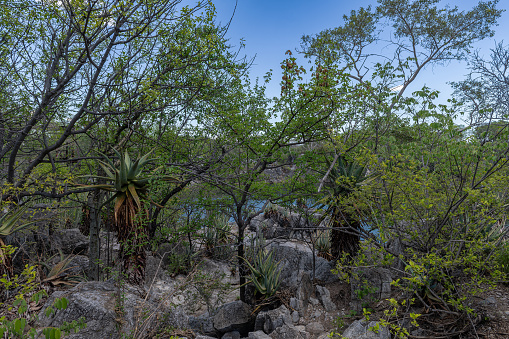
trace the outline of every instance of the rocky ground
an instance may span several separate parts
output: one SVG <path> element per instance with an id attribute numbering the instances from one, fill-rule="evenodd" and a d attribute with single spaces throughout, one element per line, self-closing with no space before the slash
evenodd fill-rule
<path id="1" fill-rule="evenodd" d="M 170 244 L 162 244 L 158 250 L 149 254 L 146 269 L 146 284 L 142 288 L 124 284 L 113 276 L 107 281 L 84 281 L 70 288 L 63 284 L 46 284 L 50 297 L 29 305 L 32 315 L 40 313 L 36 326 L 40 329 L 49 326 L 57 326 L 84 317 L 87 327 L 68 337 L 76 339 L 95 338 L 168 338 L 172 336 L 182 338 L 195 338 L 306 339 L 325 339 L 330 332 L 341 333 L 345 338 L 376 339 L 390 339 L 389 329 L 381 327 L 377 334 L 370 330 L 389 306 L 386 299 L 397 296 L 398 292 L 391 289 L 392 276 L 389 269 L 372 268 L 356 272 L 375 289 L 359 301 L 354 292 L 360 288 L 357 282 L 344 283 L 331 273 L 333 263 L 319 257 L 306 240 L 306 223 L 300 215 L 289 213 L 285 217 L 290 221 L 283 226 L 276 220 L 262 216 L 255 219 L 247 235 L 246 243 L 262 231 L 269 250 L 273 251 L 280 270 L 281 288 L 276 296 L 267 300 L 258 300 L 250 305 L 239 300 L 238 272 L 232 262 L 202 257 L 196 266 L 185 274 L 170 274 L 167 269 L 171 263 L 167 254 L 179 250 Z M 509 338 L 509 286 L 499 285 L 496 289 L 487 292 L 472 300 L 472 304 L 482 318 L 476 333 L 470 332 L 471 338 Z M 59 232 L 47 241 L 49 246 L 58 246 L 63 255 L 54 258 L 54 265 L 64 258 L 70 259 L 66 276 L 84 276 L 88 266 L 88 258 L 82 255 L 88 247 L 87 240 L 76 228 Z M 45 312 L 59 297 L 66 297 L 69 301 L 67 308 L 46 317 Z M 433 338 L 430 334 L 406 324 L 412 338 Z M 103 247 L 103 255 L 115 256 L 118 246 L 109 233 L 110 251 Z M 362 301 L 370 300 L 371 321 L 366 321 L 362 315 Z M 9 310 L 6 305 L 0 310 L 8 319 L 16 316 L 15 310 Z M 30 255 L 30 248 L 19 256 Z"/>

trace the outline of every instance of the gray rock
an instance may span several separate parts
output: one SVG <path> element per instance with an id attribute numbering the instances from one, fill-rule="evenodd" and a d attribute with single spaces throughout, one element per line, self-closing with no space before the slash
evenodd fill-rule
<path id="1" fill-rule="evenodd" d="M 299 273 L 306 272 L 311 278 L 313 275 L 313 252 L 307 245 L 299 242 L 285 241 L 275 241 L 267 246 L 274 251 L 276 261 L 280 261 L 280 268 L 281 272 L 280 277 L 282 287 L 295 288 L 299 288 Z M 323 258 L 315 256 L 315 278 L 325 283 L 329 283 L 338 281 L 338 277 L 332 274 L 330 270 L 334 268 L 334 264 Z"/>
<path id="2" fill-rule="evenodd" d="M 497 300 L 493 297 L 489 296 L 491 297 L 486 298 L 486 299 L 481 301 L 480 304 L 482 306 L 493 306 L 497 305 Z"/>
<path id="3" fill-rule="evenodd" d="M 313 286 L 310 275 L 306 272 L 302 272 L 299 274 L 298 287 L 296 295 L 298 299 L 298 310 L 302 312 L 306 312 L 309 302 L 309 300 L 313 293 Z"/>
<path id="4" fill-rule="evenodd" d="M 97 338 L 119 338 L 122 333 L 129 333 L 135 328 L 147 332 L 160 322 L 158 317 L 162 317 L 163 313 L 167 312 L 172 320 L 172 325 L 180 328 L 187 327 L 186 319 L 182 319 L 182 315 L 172 312 L 162 304 L 157 305 L 149 300 L 145 300 L 133 289 L 127 286 L 121 292 L 114 284 L 107 282 L 84 282 L 67 291 L 55 291 L 46 302 L 40 313 L 36 327 L 59 326 L 66 322 L 77 320 L 81 317 L 85 318 L 86 327 L 77 333 L 66 337 L 74 339 Z M 54 315 L 46 317 L 45 310 L 54 303 L 55 298 L 67 297 L 69 303 L 66 309 L 56 311 Z M 122 294 L 122 308 L 123 312 L 119 313 L 119 298 Z M 151 314 L 150 318 L 143 318 L 143 314 Z"/>
<path id="5" fill-rule="evenodd" d="M 297 309 L 299 308 L 299 304 L 297 299 L 293 297 L 291 298 L 290 299 L 290 307 L 293 309 Z"/>
<path id="6" fill-rule="evenodd" d="M 78 228 L 74 228 L 70 229 L 65 229 L 59 230 L 54 233 L 52 238 L 56 247 L 61 250 L 65 254 L 86 254 L 88 250 L 89 244 L 89 238 L 82 234 Z"/>
<path id="7" fill-rule="evenodd" d="M 215 335 L 216 333 L 213 322 L 213 317 L 212 317 L 208 315 L 210 314 L 206 313 L 202 315 L 197 317 L 191 316 L 189 318 L 189 328 L 196 332 L 207 335 Z"/>
<path id="8" fill-rule="evenodd" d="M 289 310 L 283 305 L 276 309 L 267 311 L 263 311 L 259 313 L 256 318 L 255 323 L 254 330 L 257 331 L 262 330 L 268 334 L 272 333 L 275 329 L 284 325 L 285 324 L 292 325 L 292 319 Z"/>
<path id="9" fill-rule="evenodd" d="M 198 334 L 195 338 L 196 339 L 217 339 L 216 337 L 212 337 L 204 335 L 202 335 Z"/>
<path id="10" fill-rule="evenodd" d="M 240 333 L 237 331 L 234 331 L 226 333 L 220 338 L 225 339 L 240 339 L 241 337 Z"/>
<path id="11" fill-rule="evenodd" d="M 305 328 L 306 328 L 306 331 L 312 334 L 317 335 L 323 333 L 325 330 L 324 326 L 320 323 L 316 322 L 312 322 L 308 324 L 307 324 Z"/>
<path id="12" fill-rule="evenodd" d="M 330 291 L 325 287 L 324 287 L 317 285 L 316 288 L 318 297 L 320 301 L 324 307 L 327 312 L 331 312 L 336 311 L 337 307 L 336 306 L 332 301 L 330 297 Z"/>
<path id="13" fill-rule="evenodd" d="M 368 323 L 364 320 L 358 320 L 354 322 L 344 331 L 343 336 L 346 339 L 389 339 L 391 338 L 389 330 L 385 327 L 380 326 L 377 334 L 369 328 L 374 328 L 378 323 L 374 321 Z"/>
<path id="14" fill-rule="evenodd" d="M 313 306 L 315 306 L 319 304 L 320 303 L 318 299 L 314 298 L 310 298 L 309 301 Z"/>
<path id="15" fill-rule="evenodd" d="M 275 339 L 305 339 L 303 335 L 301 333 L 295 326 L 291 325 L 284 324 L 283 326 L 277 328 L 270 334 L 270 338 Z"/>
<path id="16" fill-rule="evenodd" d="M 263 332 L 263 331 L 260 330 L 255 332 L 251 332 L 248 334 L 248 338 L 251 339 L 270 339 L 271 337 Z"/>
<path id="17" fill-rule="evenodd" d="M 247 329 L 248 324 L 250 320 L 250 307 L 245 303 L 241 301 L 235 301 L 223 305 L 218 309 L 215 315 L 213 320 L 214 328 L 220 332 L 224 333 L 229 332 L 234 330 L 238 330 L 242 332 Z"/>
<path id="18" fill-rule="evenodd" d="M 71 260 L 69 263 L 66 267 L 68 269 L 63 273 L 66 275 L 73 277 L 83 276 L 87 276 L 87 274 L 89 266 L 89 260 L 87 256 L 80 255 L 76 255 L 71 258 Z"/>
<path id="19" fill-rule="evenodd" d="M 293 311 L 295 312 L 292 312 L 292 320 L 294 324 L 297 324 L 299 321 L 300 317 L 298 312 L 297 311 Z"/>

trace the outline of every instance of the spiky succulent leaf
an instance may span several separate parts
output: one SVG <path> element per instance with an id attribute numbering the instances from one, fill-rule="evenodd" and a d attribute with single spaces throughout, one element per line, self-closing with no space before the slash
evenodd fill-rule
<path id="1" fill-rule="evenodd" d="M 18 210 L 14 212 L 10 211 L 3 215 L 0 219 L 0 236 L 6 236 L 23 229 L 35 223 L 36 221 L 29 222 L 19 225 L 15 225 L 26 211 L 28 209 L 25 207 L 23 207 L 18 209 Z"/>
<path id="2" fill-rule="evenodd" d="M 135 184 L 129 184 L 128 187 L 128 189 L 131 195 L 134 199 L 139 209 L 140 207 L 141 209 L 141 203 L 138 194 L 134 185 Z"/>

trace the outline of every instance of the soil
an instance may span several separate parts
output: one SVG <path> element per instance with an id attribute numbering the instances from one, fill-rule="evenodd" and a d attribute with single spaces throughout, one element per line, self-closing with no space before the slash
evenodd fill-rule
<path id="1" fill-rule="evenodd" d="M 501 339 L 505 339 L 509 338 L 509 284 L 500 284 L 494 289 L 483 293 L 477 298 L 476 303 L 479 309 L 484 317 L 484 321 L 476 328 L 478 338 Z M 476 338 L 476 333 L 470 333 L 470 338 Z"/>

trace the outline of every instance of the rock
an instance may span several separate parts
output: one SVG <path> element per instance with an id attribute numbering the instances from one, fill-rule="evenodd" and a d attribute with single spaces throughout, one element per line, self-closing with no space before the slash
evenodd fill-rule
<path id="1" fill-rule="evenodd" d="M 61 250 L 65 254 L 86 254 L 88 250 L 89 244 L 89 238 L 82 234 L 78 228 L 73 228 L 71 229 L 64 229 L 55 231 L 52 238 L 56 247 Z"/>
<path id="2" fill-rule="evenodd" d="M 43 307 L 38 325 L 43 327 L 50 326 L 59 326 L 65 322 L 70 322 L 78 319 L 82 316 L 86 317 L 86 322 L 87 326 L 76 334 L 72 334 L 69 338 L 97 338 L 118 337 L 118 335 L 115 309 L 116 305 L 116 294 L 119 290 L 112 283 L 92 282 L 87 283 L 81 283 L 74 288 L 65 293 L 61 291 L 54 292 Z M 65 297 L 70 300 L 67 309 L 56 312 L 54 317 L 47 318 L 44 311 L 48 306 L 52 305 L 56 298 Z"/>
<path id="3" fill-rule="evenodd" d="M 267 311 L 263 311 L 259 313 L 256 318 L 255 322 L 254 331 L 263 330 L 267 334 L 272 333 L 275 329 L 284 325 L 285 324 L 292 325 L 292 319 L 289 310 L 283 305 L 276 309 Z"/>
<path id="4" fill-rule="evenodd" d="M 297 309 L 299 308 L 299 304 L 297 299 L 293 297 L 291 297 L 290 300 L 290 307 L 293 309 Z"/>
<path id="5" fill-rule="evenodd" d="M 229 331 L 237 330 L 241 332 L 246 331 L 250 320 L 250 307 L 245 303 L 241 301 L 235 301 L 223 305 L 218 309 L 214 317 L 213 322 L 215 329 L 222 333 L 231 332 Z"/>
<path id="6" fill-rule="evenodd" d="M 94 281 L 81 283 L 69 290 L 54 292 L 46 302 L 40 312 L 36 327 L 59 326 L 66 322 L 71 322 L 83 317 L 87 327 L 65 338 L 74 339 L 97 338 L 119 338 L 129 334 L 138 335 L 142 333 L 149 333 L 156 330 L 159 326 L 179 328 L 188 328 L 188 317 L 180 307 L 175 307 L 162 301 L 144 297 L 144 290 L 125 284 L 121 290 L 111 282 L 101 282 Z M 45 317 L 45 310 L 54 303 L 55 298 L 67 297 L 68 305 L 66 309 L 57 311 L 49 317 Z"/>
<path id="7" fill-rule="evenodd" d="M 486 298 L 486 299 L 481 301 L 480 304 L 482 306 L 496 306 L 497 304 L 497 300 L 493 297 L 489 296 L 491 297 Z"/>
<path id="8" fill-rule="evenodd" d="M 95 338 L 119 338 L 122 333 L 128 333 L 136 328 L 143 332 L 155 328 L 155 324 L 160 323 L 159 317 L 166 312 L 170 315 L 166 318 L 171 319 L 171 325 L 181 329 L 187 327 L 187 318 L 176 311 L 174 313 L 162 303 L 157 305 L 150 300 L 146 300 L 139 295 L 136 290 L 127 286 L 120 292 L 117 286 L 109 282 L 84 282 L 67 291 L 55 291 L 46 302 L 40 313 L 36 327 L 59 326 L 66 322 L 71 322 L 77 320 L 81 317 L 85 318 L 86 327 L 75 334 L 71 334 L 68 338 L 76 339 Z M 56 311 L 54 315 L 46 317 L 45 310 L 54 303 L 55 298 L 67 297 L 69 303 L 66 309 Z M 150 314 L 150 318 L 143 318 L 143 314 Z M 119 311 L 119 303 L 121 303 L 121 311 Z M 122 295 L 122 302 L 118 301 Z"/>
<path id="9" fill-rule="evenodd" d="M 298 301 L 297 305 L 299 306 L 296 309 L 300 311 L 303 316 L 307 310 L 310 298 L 313 293 L 313 285 L 310 276 L 307 272 L 301 272 L 299 275 L 298 286 L 296 294 Z"/>
<path id="10" fill-rule="evenodd" d="M 344 331 L 343 336 L 346 339 L 389 339 L 391 338 L 389 330 L 385 327 L 380 326 L 377 333 L 368 329 L 376 327 L 378 323 L 374 321 L 368 323 L 364 320 L 356 320 Z"/>
<path id="11" fill-rule="evenodd" d="M 195 338 L 196 339 L 216 339 L 216 337 L 212 337 L 204 335 L 202 335 L 198 334 Z"/>
<path id="12" fill-rule="evenodd" d="M 208 315 L 210 314 L 206 313 L 202 315 L 197 317 L 191 316 L 189 318 L 189 328 L 196 332 L 207 335 L 215 335 L 216 331 L 214 327 L 213 320 L 214 318 Z"/>
<path id="13" fill-rule="evenodd" d="M 336 306 L 332 301 L 330 297 L 330 291 L 325 287 L 324 287 L 317 285 L 316 288 L 317 294 L 319 298 L 320 302 L 321 302 L 327 312 L 332 312 L 337 310 Z"/>
<path id="14" fill-rule="evenodd" d="M 266 220 L 263 213 L 254 217 L 251 221 L 249 225 L 249 230 L 253 232 L 256 232 L 260 230 L 260 224 Z"/>
<path id="15" fill-rule="evenodd" d="M 251 339 L 271 339 L 271 337 L 263 332 L 263 331 L 260 330 L 255 332 L 251 332 L 248 334 L 248 338 Z"/>
<path id="16" fill-rule="evenodd" d="M 292 320 L 294 324 L 297 324 L 299 321 L 300 317 L 297 311 L 293 311 L 295 312 L 292 312 Z"/>
<path id="17" fill-rule="evenodd" d="M 234 331 L 226 333 L 220 338 L 225 339 L 240 339 L 241 337 L 240 333 L 237 331 Z"/>
<path id="18" fill-rule="evenodd" d="M 280 277 L 281 283 L 281 287 L 294 288 L 299 288 L 299 275 L 303 272 L 307 272 L 312 279 L 313 275 L 313 252 L 307 245 L 299 242 L 285 241 L 274 241 L 266 247 L 274 251 L 274 259 L 280 262 L 279 266 L 281 271 Z M 330 272 L 334 268 L 334 264 L 321 257 L 315 256 L 315 278 L 325 283 L 329 283 L 338 281 L 338 277 Z"/>
<path id="19" fill-rule="evenodd" d="M 308 324 L 307 324 L 305 328 L 307 332 L 317 335 L 323 333 L 325 330 L 324 326 L 320 323 L 316 322 L 312 322 Z"/>
<path id="20" fill-rule="evenodd" d="M 277 328 L 270 334 L 270 338 L 275 339 L 305 339 L 303 335 L 300 332 L 295 326 L 291 325 L 284 324 L 283 326 Z"/>
<path id="21" fill-rule="evenodd" d="M 318 299 L 314 298 L 310 298 L 309 300 L 312 305 L 315 306 L 319 304 L 320 303 Z"/>

